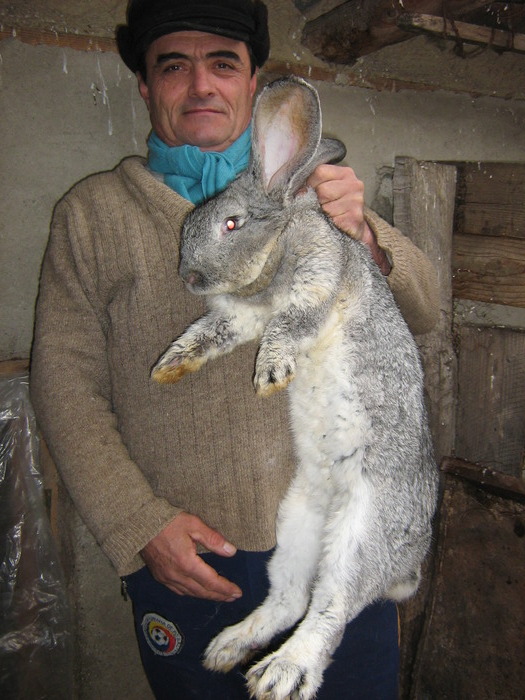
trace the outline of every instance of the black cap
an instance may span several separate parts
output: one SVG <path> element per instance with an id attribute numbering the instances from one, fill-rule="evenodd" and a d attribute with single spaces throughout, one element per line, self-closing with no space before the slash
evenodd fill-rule
<path id="1" fill-rule="evenodd" d="M 270 47 L 267 14 L 267 8 L 261 0 L 130 0 L 127 9 L 127 24 L 118 26 L 116 30 L 117 45 L 121 58 L 131 71 L 135 72 L 139 69 L 141 58 L 153 41 L 163 35 L 178 31 L 196 30 L 220 35 L 245 42 L 250 48 L 257 66 L 262 66 L 268 57 Z"/>

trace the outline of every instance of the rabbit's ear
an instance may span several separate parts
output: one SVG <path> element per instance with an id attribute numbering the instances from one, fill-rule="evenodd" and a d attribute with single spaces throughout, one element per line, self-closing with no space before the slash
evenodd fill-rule
<path id="1" fill-rule="evenodd" d="M 319 145 L 321 134 L 321 113 L 318 95 L 312 86 L 298 78 L 287 78 L 276 81 L 265 88 L 259 97 L 255 108 L 253 122 L 253 168 L 266 193 L 284 198 L 288 193 L 292 193 L 302 185 L 315 167 L 311 167 L 313 157 Z"/>
<path id="2" fill-rule="evenodd" d="M 336 163 L 342 160 L 346 154 L 346 148 L 344 144 L 337 139 L 331 138 L 322 138 L 320 142 L 312 163 L 313 167 L 312 170 L 320 164 L 327 163 Z"/>

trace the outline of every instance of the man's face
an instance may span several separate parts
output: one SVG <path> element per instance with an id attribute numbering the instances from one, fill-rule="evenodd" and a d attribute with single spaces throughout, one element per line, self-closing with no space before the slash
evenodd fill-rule
<path id="1" fill-rule="evenodd" d="M 149 47 L 146 54 L 147 81 L 138 74 L 139 90 L 148 108 L 153 129 L 163 142 L 170 146 L 193 145 L 203 150 L 223 151 L 235 141 L 248 126 L 251 118 L 252 100 L 256 89 L 256 76 L 251 74 L 250 57 L 245 43 L 217 35 L 196 31 L 182 31 L 165 35 L 155 40 Z"/>

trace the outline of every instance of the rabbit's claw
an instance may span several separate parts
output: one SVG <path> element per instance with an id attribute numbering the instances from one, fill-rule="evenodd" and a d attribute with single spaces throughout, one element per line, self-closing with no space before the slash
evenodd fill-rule
<path id="1" fill-rule="evenodd" d="M 237 665 L 248 661 L 260 648 L 244 636 L 243 632 L 239 628 L 243 623 L 239 624 L 225 629 L 212 640 L 206 649 L 204 657 L 203 664 L 207 669 L 212 671 L 227 672 Z"/>
<path id="2" fill-rule="evenodd" d="M 189 373 L 198 371 L 206 361 L 205 356 L 196 354 L 189 351 L 180 344 L 178 343 L 172 345 L 156 364 L 151 373 L 151 377 L 156 381 L 160 383 L 174 383 L 180 380 L 184 376 Z"/>
<path id="3" fill-rule="evenodd" d="M 254 379 L 254 384 L 257 394 L 264 396 L 269 396 L 287 387 L 294 377 L 296 364 L 294 356 L 283 352 L 279 353 L 274 350 L 267 349 L 261 346 L 256 363 L 256 369 Z"/>
<path id="4" fill-rule="evenodd" d="M 309 700 L 315 697 L 316 692 L 322 681 L 322 671 L 316 674 L 312 664 L 307 665 L 299 658 L 295 659 L 290 655 L 280 650 L 267 656 L 249 670 L 247 674 L 247 683 L 250 696 L 258 700 Z"/>

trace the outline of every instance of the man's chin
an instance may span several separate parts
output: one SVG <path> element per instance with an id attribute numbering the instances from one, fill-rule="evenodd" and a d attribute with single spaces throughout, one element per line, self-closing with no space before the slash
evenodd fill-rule
<path id="1" fill-rule="evenodd" d="M 190 142 L 204 151 L 222 151 L 228 148 L 236 138 L 228 138 L 226 137 L 222 138 L 218 137 L 216 131 L 214 134 L 210 134 L 207 136 L 200 133 Z"/>
<path id="2" fill-rule="evenodd" d="M 206 116 L 200 115 L 194 117 L 188 127 L 185 134 L 185 142 L 198 147 L 204 150 L 223 150 L 229 146 L 235 140 L 236 136 L 232 134 L 232 130 L 231 125 L 225 124 L 226 116 L 219 114 Z"/>

